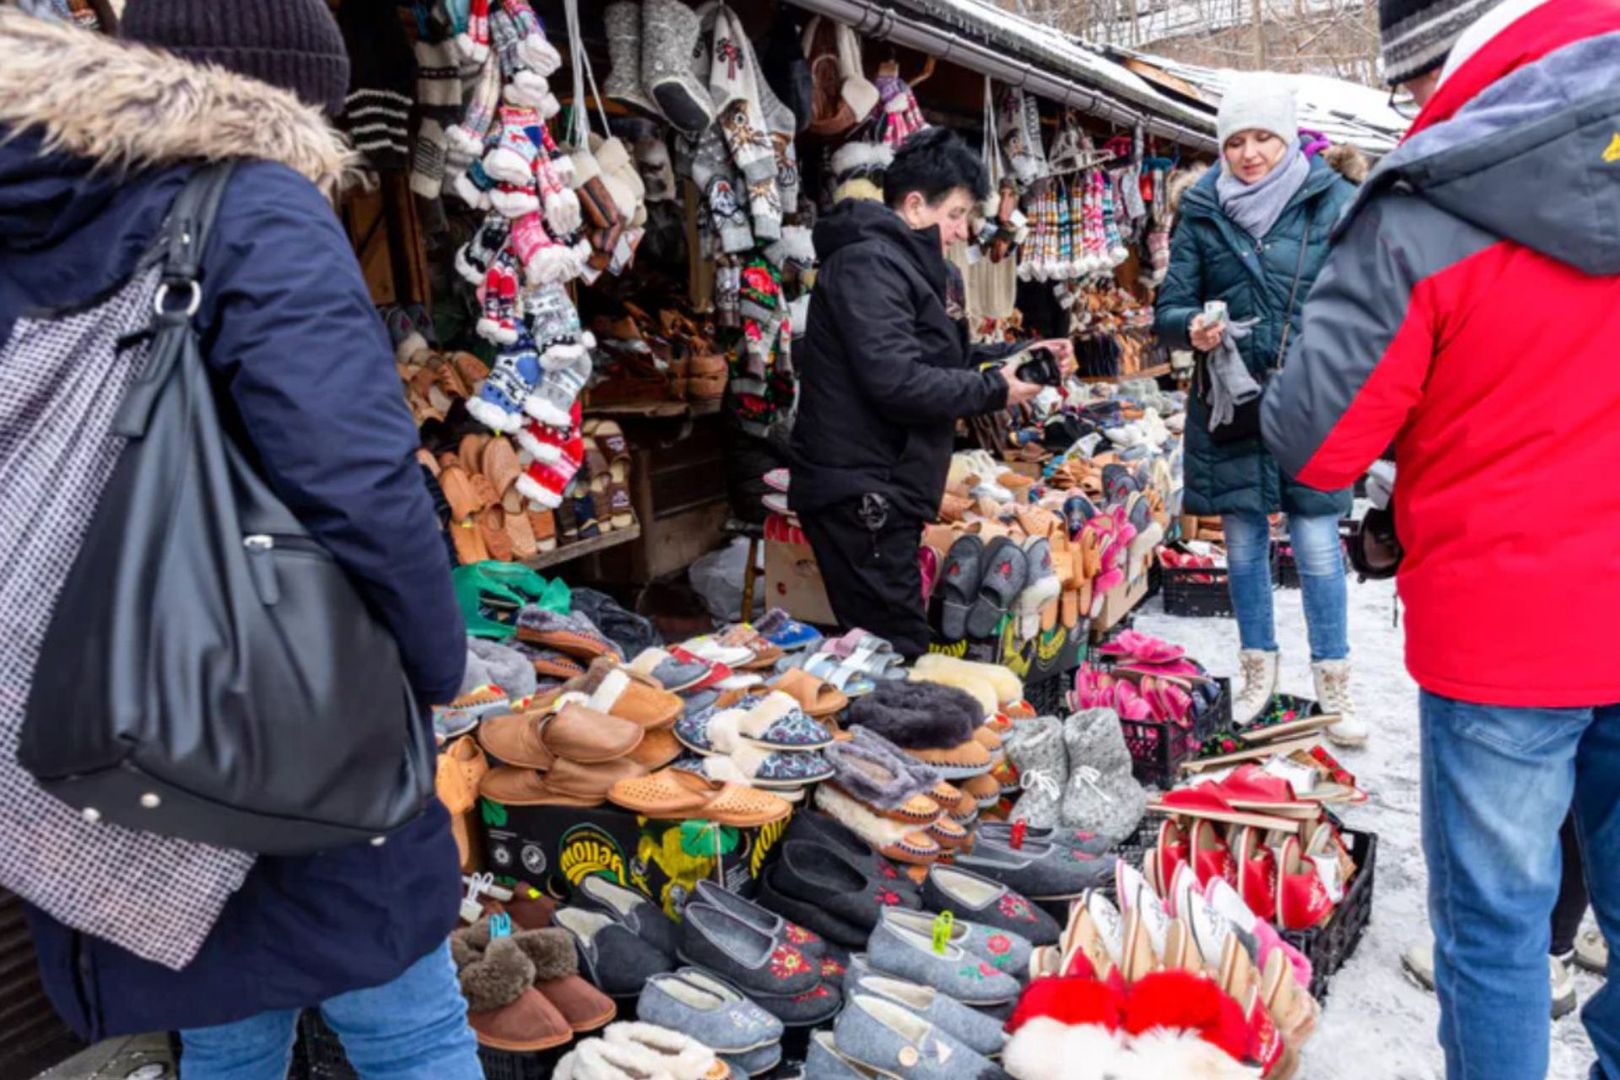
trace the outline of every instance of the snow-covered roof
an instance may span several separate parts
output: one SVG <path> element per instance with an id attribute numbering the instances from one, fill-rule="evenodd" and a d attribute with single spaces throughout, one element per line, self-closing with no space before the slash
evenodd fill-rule
<path id="1" fill-rule="evenodd" d="M 1296 88 L 1300 126 L 1319 131 L 1332 141 L 1349 143 L 1379 157 L 1394 149 L 1410 122 L 1389 107 L 1387 91 L 1320 75 L 1307 74 L 1273 73 L 1276 78 Z M 1194 87 L 1212 110 L 1217 109 L 1229 78 L 1235 73 L 1230 69 L 1207 68 L 1149 54 L 1119 50 L 1115 53 L 1136 58 Z"/>

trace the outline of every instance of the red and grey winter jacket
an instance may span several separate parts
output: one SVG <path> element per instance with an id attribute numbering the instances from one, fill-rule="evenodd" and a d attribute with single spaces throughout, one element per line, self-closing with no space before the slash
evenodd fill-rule
<path id="1" fill-rule="evenodd" d="M 1620 0 L 1550 0 L 1513 22 L 1447 75 L 1404 143 L 1376 169 L 1336 229 L 1334 249 L 1307 302 L 1302 332 L 1264 402 L 1264 439 L 1286 472 L 1323 491 L 1344 487 L 1393 443 L 1399 467 L 1394 509 L 1406 554 L 1398 585 L 1408 610 L 1406 656 L 1412 676 L 1428 691 L 1465 701 L 1513 706 L 1582 706 L 1620 702 L 1620 664 L 1614 663 L 1613 628 L 1620 611 L 1620 158 Z"/>

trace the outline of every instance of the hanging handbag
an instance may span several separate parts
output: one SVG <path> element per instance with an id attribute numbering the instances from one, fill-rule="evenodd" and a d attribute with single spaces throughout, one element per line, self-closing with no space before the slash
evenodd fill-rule
<path id="1" fill-rule="evenodd" d="M 150 349 L 144 367 L 121 402 L 113 430 L 124 442 L 43 638 L 20 735 L 18 759 L 48 793 L 81 810 L 84 818 L 228 848 L 271 854 L 300 854 L 368 839 L 375 843 L 420 813 L 435 788 L 432 740 L 406 678 L 396 643 L 341 568 L 274 493 L 221 424 L 193 318 L 201 301 L 201 257 L 231 167 L 203 166 L 186 184 L 141 272 L 161 267 L 150 332 L 119 344 Z"/>
<path id="2" fill-rule="evenodd" d="M 1261 406 L 1264 399 L 1264 388 L 1272 371 L 1280 370 L 1285 360 L 1293 322 L 1293 310 L 1309 245 L 1315 210 L 1314 201 L 1307 209 L 1305 222 L 1296 269 L 1290 290 L 1279 347 L 1273 362 L 1261 376 L 1262 393 L 1251 400 L 1235 407 L 1234 414 L 1228 422 L 1208 431 L 1212 444 L 1223 445 L 1259 437 L 1261 430 Z M 1198 369 L 1200 380 L 1199 396 L 1208 410 L 1210 403 L 1210 383 L 1207 354 L 1201 354 Z"/>

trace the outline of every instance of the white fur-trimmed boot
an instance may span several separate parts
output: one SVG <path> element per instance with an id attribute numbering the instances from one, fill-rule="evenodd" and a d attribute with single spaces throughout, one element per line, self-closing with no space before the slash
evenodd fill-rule
<path id="1" fill-rule="evenodd" d="M 1358 718 L 1350 687 L 1350 666 L 1348 660 L 1334 660 L 1313 663 L 1312 670 L 1318 704 L 1323 714 L 1338 715 L 1342 719 L 1326 730 L 1327 738 L 1339 747 L 1360 747 L 1367 742 L 1369 731 L 1365 721 Z"/>
<path id="2" fill-rule="evenodd" d="M 1264 713 L 1277 689 L 1280 661 L 1280 653 L 1246 649 L 1240 652 L 1239 661 L 1241 685 L 1235 696 L 1232 707 L 1233 727 L 1242 728 L 1252 723 Z"/>

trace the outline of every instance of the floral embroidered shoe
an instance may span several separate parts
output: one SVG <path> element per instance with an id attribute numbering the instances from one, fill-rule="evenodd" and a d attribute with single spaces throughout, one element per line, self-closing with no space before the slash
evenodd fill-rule
<path id="1" fill-rule="evenodd" d="M 1062 930 L 1056 920 L 1023 896 L 996 881 L 954 867 L 936 866 L 931 868 L 923 885 L 922 898 L 925 908 L 932 911 L 950 910 L 982 926 L 1008 931 L 1035 945 L 1050 945 L 1058 942 Z"/>
<path id="2" fill-rule="evenodd" d="M 810 990 L 794 995 L 778 995 L 751 991 L 751 995 L 758 1004 L 780 1020 L 787 1028 L 821 1026 L 835 1017 L 844 1006 L 844 997 L 836 980 L 823 980 Z"/>
<path id="3" fill-rule="evenodd" d="M 782 854 L 768 876 L 775 890 L 804 905 L 820 909 L 845 924 L 869 930 L 877 924 L 882 910 L 891 907 L 916 907 L 916 897 L 908 897 L 886 883 L 869 878 L 856 864 L 832 848 L 804 841 L 789 841 L 781 845 Z M 861 942 L 849 942 L 827 935 L 838 944 L 858 947 Z M 812 929 L 820 930 L 815 922 L 799 919 Z M 778 911 L 786 917 L 795 917 L 791 911 Z"/>
<path id="4" fill-rule="evenodd" d="M 958 854 L 954 863 L 962 868 L 998 882 L 1037 900 L 1070 899 L 1110 881 L 1112 870 L 1108 861 L 1079 850 L 1049 842 L 1030 841 L 1026 839 L 1018 849 L 989 840 L 979 841 L 972 851 Z"/>
<path id="5" fill-rule="evenodd" d="M 731 753 L 708 756 L 685 756 L 674 762 L 671 767 L 703 776 L 711 781 L 740 784 L 765 790 L 797 789 L 830 778 L 834 772 L 825 757 L 817 751 L 769 751 L 744 744 Z"/>
<path id="6" fill-rule="evenodd" d="M 779 937 L 798 948 L 810 959 L 819 963 L 827 953 L 827 944 L 819 935 L 705 879 L 697 882 L 692 901 L 721 909 L 773 938 Z"/>
<path id="7" fill-rule="evenodd" d="M 815 989 L 821 982 L 819 966 L 784 939 L 766 934 L 718 908 L 697 904 L 685 911 L 679 956 L 683 961 L 706 969 L 733 983 L 745 992 L 796 995 Z"/>
<path id="8" fill-rule="evenodd" d="M 875 972 L 901 978 L 935 988 L 967 1005 L 992 1005 L 1014 1000 L 1020 991 L 1019 981 L 957 945 L 945 944 L 942 951 L 935 951 L 931 937 L 884 919 L 874 930 L 868 943 L 867 960 Z"/>
<path id="9" fill-rule="evenodd" d="M 1026 824 L 1022 831 L 1024 837 L 1032 841 L 1057 843 L 1088 854 L 1102 856 L 1114 850 L 1115 846 L 1099 834 L 1087 830 L 1062 827 L 1039 827 L 1033 824 Z M 1018 828 L 1018 822 L 1016 818 L 1006 821 L 984 821 L 979 826 L 975 835 L 1004 845 L 1008 844 Z"/>
<path id="10" fill-rule="evenodd" d="M 570 932 L 575 938 L 582 969 L 592 983 L 605 993 L 615 997 L 635 997 L 651 976 L 667 972 L 674 966 L 670 957 L 622 924 L 598 912 L 566 907 L 556 910 L 554 924 Z"/>
<path id="11" fill-rule="evenodd" d="M 1020 977 L 1026 972 L 1033 945 L 1026 939 L 1014 933 L 953 917 L 946 940 L 987 962 L 998 970 Z M 884 920 L 923 935 L 933 935 L 936 916 L 932 913 L 890 909 L 883 914 Z"/>
<path id="12" fill-rule="evenodd" d="M 730 985 L 697 968 L 682 968 L 677 971 L 650 979 L 641 991 L 636 1014 L 646 1022 L 685 1032 L 721 1054 L 741 1054 L 779 1043 L 783 1030 L 782 1022 Z"/>
<path id="13" fill-rule="evenodd" d="M 869 975 L 856 982 L 851 994 L 863 994 L 886 999 L 905 1008 L 915 1015 L 952 1034 L 971 1050 L 985 1057 L 1000 1054 L 1005 1041 L 1001 1023 L 931 988 L 884 976 Z"/>

